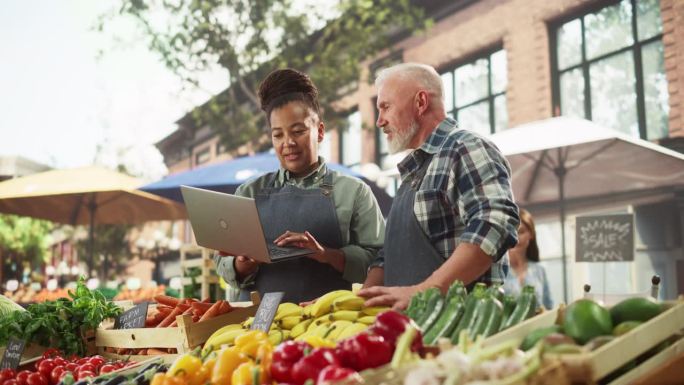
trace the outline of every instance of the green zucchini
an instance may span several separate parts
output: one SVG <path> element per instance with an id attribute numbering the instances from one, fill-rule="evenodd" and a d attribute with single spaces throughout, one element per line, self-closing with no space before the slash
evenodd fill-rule
<path id="1" fill-rule="evenodd" d="M 430 345 L 437 341 L 440 337 L 450 337 L 454 329 L 463 315 L 465 310 L 465 304 L 463 298 L 458 295 L 453 295 L 449 297 L 440 316 L 437 320 L 426 332 L 423 339 L 426 344 Z"/>
<path id="2" fill-rule="evenodd" d="M 464 313 L 453 332 L 451 335 L 451 340 L 453 344 L 458 344 L 458 342 L 461 330 L 466 329 L 476 315 L 476 311 L 479 303 L 486 293 L 486 285 L 478 283 L 475 286 L 473 290 L 467 297 L 465 301 L 465 308 Z"/>
<path id="3" fill-rule="evenodd" d="M 425 290 L 424 299 L 424 304 L 420 313 L 416 315 L 413 319 L 419 326 L 423 324 L 432 316 L 433 310 L 443 298 L 441 293 L 439 289 L 435 287 L 432 287 Z"/>
<path id="4" fill-rule="evenodd" d="M 505 294 L 503 301 L 503 321 L 501 326 L 502 326 L 511 314 L 515 308 L 517 302 L 515 296 L 509 294 Z"/>
<path id="5" fill-rule="evenodd" d="M 501 331 L 521 322 L 530 316 L 535 311 L 536 301 L 533 286 L 525 286 L 522 291 L 522 292 L 517 301 L 515 308 L 502 327 Z"/>
<path id="6" fill-rule="evenodd" d="M 505 293 L 503 288 L 502 285 L 498 284 L 494 284 L 487 289 L 487 293 L 491 294 L 495 298 L 500 302 L 502 302 L 504 298 Z"/>
<path id="7" fill-rule="evenodd" d="M 405 314 L 410 318 L 414 320 L 420 315 L 425 308 L 425 292 L 419 292 L 413 296 L 406 310 Z"/>
<path id="8" fill-rule="evenodd" d="M 427 306 L 427 310 L 424 315 L 417 323 L 423 332 L 427 331 L 437 320 L 442 312 L 445 304 L 445 300 L 441 293 L 431 298 L 431 300 Z"/>
<path id="9" fill-rule="evenodd" d="M 500 301 L 493 297 L 492 302 L 492 310 L 488 319 L 481 334 L 485 337 L 488 337 L 498 332 L 500 326 L 503 321 L 503 306 Z"/>

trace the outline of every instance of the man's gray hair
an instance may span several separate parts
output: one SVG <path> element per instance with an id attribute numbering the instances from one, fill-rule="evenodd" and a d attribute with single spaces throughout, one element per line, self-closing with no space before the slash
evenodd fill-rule
<path id="1" fill-rule="evenodd" d="M 397 76 L 403 79 L 409 79 L 417 81 L 423 87 L 428 91 L 432 93 L 441 101 L 443 101 L 443 90 L 442 79 L 435 69 L 431 66 L 419 63 L 403 63 L 381 69 L 377 74 L 375 81 L 376 88 L 390 77 Z"/>

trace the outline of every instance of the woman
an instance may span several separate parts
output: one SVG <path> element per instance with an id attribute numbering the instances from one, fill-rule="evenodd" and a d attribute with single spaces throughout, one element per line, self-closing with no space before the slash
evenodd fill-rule
<path id="1" fill-rule="evenodd" d="M 534 222 L 532 216 L 527 210 L 520 208 L 519 211 L 520 219 L 520 223 L 518 231 L 518 241 L 517 245 L 508 251 L 511 268 L 504 283 L 504 288 L 506 292 L 518 295 L 522 287 L 526 285 L 534 286 L 538 301 L 547 309 L 551 309 L 553 305 L 546 275 L 544 268 L 539 263 L 539 251 L 536 239 L 536 234 Z"/>
<path id="2" fill-rule="evenodd" d="M 215 258 L 218 273 L 232 286 L 240 288 L 239 299 L 249 299 L 248 292 L 256 289 L 262 294 L 274 291 L 285 291 L 284 301 L 299 302 L 310 300 L 335 289 L 350 289 L 353 282 L 363 282 L 369 265 L 384 242 L 384 219 L 370 187 L 358 179 L 340 174 L 328 168 L 323 158 L 318 156 L 318 145 L 324 139 L 325 129 L 318 101 L 318 91 L 307 75 L 292 69 L 282 69 L 270 73 L 259 87 L 258 96 L 270 127 L 273 146 L 281 164 L 280 169 L 247 182 L 237 189 L 236 195 L 251 197 L 255 199 L 266 238 L 279 246 L 293 246 L 311 249 L 313 253 L 307 257 L 270 264 L 259 264 L 247 256 L 230 257 L 220 253 Z"/>

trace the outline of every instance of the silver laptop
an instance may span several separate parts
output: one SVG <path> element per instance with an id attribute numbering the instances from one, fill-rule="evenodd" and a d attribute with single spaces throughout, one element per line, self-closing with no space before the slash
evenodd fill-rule
<path id="1" fill-rule="evenodd" d="M 293 247 L 280 247 L 266 240 L 263 231 L 254 199 L 181 185 L 181 190 L 192 227 L 198 245 L 211 249 L 223 251 L 236 256 L 243 255 L 264 263 L 277 262 L 312 254 L 313 250 Z"/>

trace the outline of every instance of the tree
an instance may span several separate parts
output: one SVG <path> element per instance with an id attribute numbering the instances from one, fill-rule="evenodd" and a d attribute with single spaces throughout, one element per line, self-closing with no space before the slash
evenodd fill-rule
<path id="1" fill-rule="evenodd" d="M 321 103 L 330 125 L 340 127 L 343 123 L 333 106 L 343 90 L 353 88 L 360 78 L 361 63 L 388 46 L 390 36 L 402 32 L 419 30 L 430 24 L 422 9 L 412 5 L 410 0 L 343 0 L 331 7 L 325 8 L 331 2 L 315 2 L 302 6 L 302 0 L 260 0 L 256 1 L 236 0 L 130 0 L 124 2 L 121 8 L 100 17 L 99 29 L 103 31 L 109 19 L 120 16 L 131 17 L 138 22 L 151 49 L 159 54 L 167 67 L 191 84 L 197 84 L 197 75 L 202 71 L 216 65 L 227 69 L 231 86 L 201 107 L 194 110 L 192 115 L 194 127 L 208 126 L 218 131 L 226 148 L 231 149 L 260 137 L 266 125 L 259 111 L 256 91 L 259 81 L 269 72 L 276 68 L 291 67 L 306 71 L 321 90 Z"/>
<path id="2" fill-rule="evenodd" d="M 4 275 L 5 267 L 13 262 L 18 267 L 13 278 L 20 278 L 22 262 L 27 262 L 34 268 L 43 264 L 50 241 L 49 234 L 53 226 L 50 222 L 31 218 L 12 215 L 0 215 L 0 282 L 5 282 Z"/>

